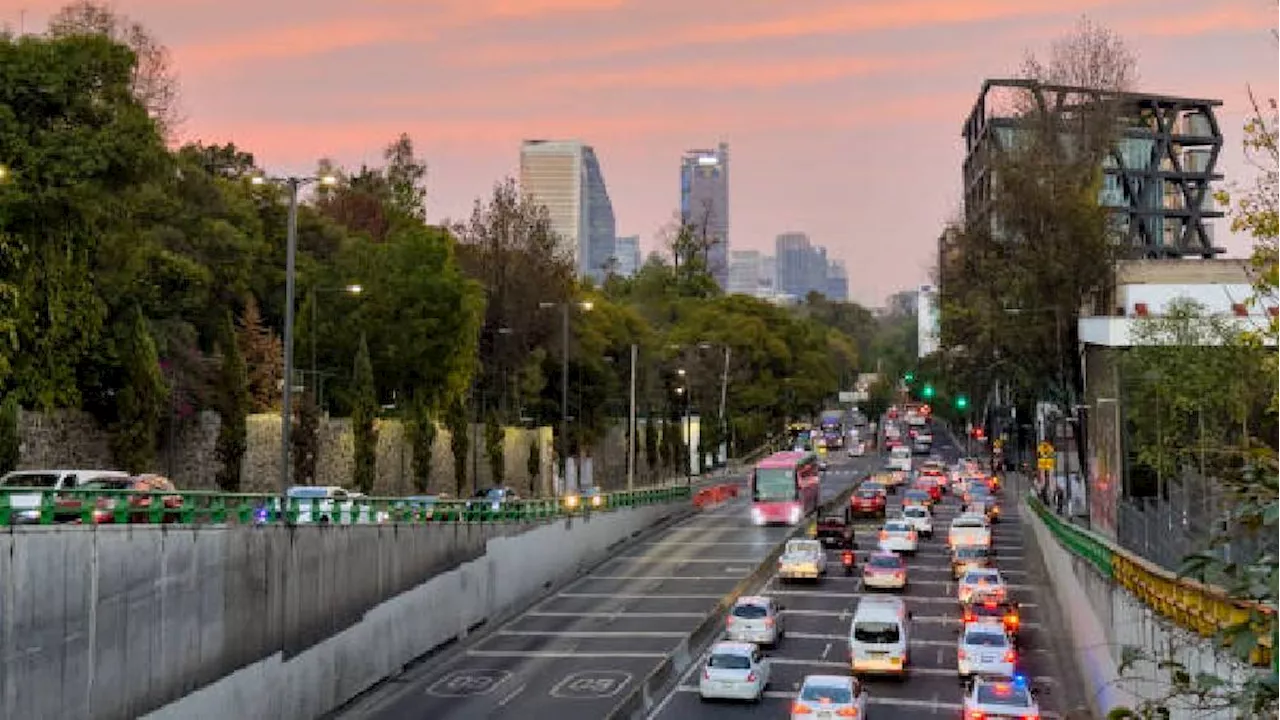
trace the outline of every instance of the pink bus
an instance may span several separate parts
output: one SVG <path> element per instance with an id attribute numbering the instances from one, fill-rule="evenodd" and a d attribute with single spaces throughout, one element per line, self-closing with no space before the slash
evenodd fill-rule
<path id="1" fill-rule="evenodd" d="M 750 480 L 752 508 L 751 513 L 753 522 L 758 525 L 773 524 L 797 524 L 806 516 L 816 511 L 820 501 L 820 479 L 818 459 L 816 453 L 805 451 L 777 452 L 758 463 L 752 473 Z"/>

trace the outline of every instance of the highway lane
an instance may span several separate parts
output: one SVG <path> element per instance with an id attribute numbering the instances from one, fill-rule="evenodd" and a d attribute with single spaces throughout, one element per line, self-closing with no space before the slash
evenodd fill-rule
<path id="1" fill-rule="evenodd" d="M 629 548 L 516 617 L 448 661 L 420 675 L 398 679 L 338 716 L 350 720 L 491 719 L 548 720 L 596 719 L 607 714 L 702 622 L 708 612 L 773 550 L 792 529 L 783 527 L 756 527 L 750 522 L 746 495 L 684 521 Z M 876 458 L 836 459 L 822 481 L 823 500 L 834 497 L 870 468 Z"/>
<path id="2" fill-rule="evenodd" d="M 760 592 L 777 597 L 784 606 L 785 639 L 768 654 L 773 664 L 771 686 L 760 705 L 702 702 L 696 689 L 704 657 L 690 666 L 674 692 L 657 704 L 649 720 L 707 720 L 787 717 L 789 704 L 806 674 L 848 674 L 847 654 L 849 625 L 859 598 L 866 594 L 861 585 L 860 572 L 848 578 L 837 572 L 815 585 L 780 584 L 774 576 Z M 960 615 L 945 545 L 946 527 L 959 511 L 958 500 L 948 495 L 935 511 L 935 537 L 922 541 L 917 556 L 908 559 L 908 587 L 900 594 L 913 614 L 909 674 L 905 681 L 869 678 L 867 684 L 870 701 L 868 715 L 876 720 L 908 720 L 912 718 L 959 717 L 963 689 L 956 673 L 956 645 Z M 1062 664 L 1051 643 L 1053 620 L 1045 571 L 1036 554 L 1024 552 L 1023 528 L 1016 514 L 1016 499 L 1008 492 L 1002 498 L 1003 510 L 1011 516 L 993 526 L 996 562 L 1010 584 L 1011 596 L 1022 604 L 1021 671 L 1046 689 L 1039 698 L 1044 717 L 1060 717 L 1072 683 L 1063 681 Z M 860 522 L 857 533 L 859 562 L 875 546 L 879 523 L 875 520 Z M 940 441 L 935 451 L 951 460 L 959 455 L 953 440 L 936 431 Z M 831 550 L 827 559 L 839 565 L 838 551 Z M 891 509 L 898 498 L 890 495 Z"/>

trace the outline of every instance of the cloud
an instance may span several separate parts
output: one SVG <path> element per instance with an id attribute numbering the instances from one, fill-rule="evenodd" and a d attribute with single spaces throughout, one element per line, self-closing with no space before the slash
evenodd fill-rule
<path id="1" fill-rule="evenodd" d="M 871 2 L 862 0 L 820 10 L 769 19 L 717 24 L 696 24 L 678 29 L 658 28 L 652 32 L 589 42 L 553 46 L 527 43 L 503 45 L 470 53 L 456 59 L 459 64 L 485 67 L 502 66 L 535 60 L 547 62 L 566 62 L 622 55 L 647 53 L 679 47 L 731 45 L 770 40 L 789 40 L 809 37 L 859 34 L 880 31 L 970 24 L 1063 13 L 1064 9 L 1021 0 L 882 0 Z M 1077 0 L 1072 12 L 1110 3 L 1115 0 Z"/>
<path id="2" fill-rule="evenodd" d="M 1260 3 L 1251 3 L 1247 5 L 1218 4 L 1193 14 L 1136 20 L 1126 24 L 1125 32 L 1140 35 L 1171 38 L 1176 38 L 1203 35 L 1211 33 L 1239 33 L 1256 32 L 1260 35 L 1275 26 L 1274 10 Z"/>
<path id="3" fill-rule="evenodd" d="M 175 47 L 173 51 L 179 70 L 184 73 L 197 73 L 226 68 L 235 65 L 272 60 L 305 58 L 319 54 L 391 41 L 426 41 L 434 35 L 429 27 L 390 19 L 364 18 L 360 19 L 336 19 L 251 32 L 233 38 L 205 43 Z"/>

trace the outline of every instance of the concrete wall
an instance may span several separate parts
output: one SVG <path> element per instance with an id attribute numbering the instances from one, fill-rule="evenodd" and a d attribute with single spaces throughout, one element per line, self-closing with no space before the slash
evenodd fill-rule
<path id="1" fill-rule="evenodd" d="M 316 718 L 434 647 L 526 602 L 547 584 L 563 580 L 605 556 L 610 547 L 678 509 L 653 506 L 529 527 L 502 525 L 239 527 L 104 526 L 93 528 L 23 528 L 0 536 L 0 575 L 5 581 L 0 606 L 0 649 L 6 662 L 0 677 L 0 718 L 136 718 L 162 707 L 157 718 Z"/>
<path id="2" fill-rule="evenodd" d="M 1095 717 L 1105 717 L 1113 708 L 1123 706 L 1133 708 L 1144 699 L 1158 699 L 1168 687 L 1169 670 L 1160 670 L 1153 662 L 1137 662 L 1121 675 L 1119 669 L 1126 646 L 1145 648 L 1158 660 L 1171 659 L 1184 663 L 1193 676 L 1200 672 L 1211 673 L 1225 679 L 1241 680 L 1246 670 L 1237 663 L 1214 652 L 1211 641 L 1187 632 L 1159 616 L 1121 586 L 1105 578 L 1088 563 L 1063 548 L 1034 513 L 1024 505 L 1021 509 L 1023 518 L 1032 526 L 1060 607 L 1064 609 L 1068 632 L 1058 641 L 1069 642 Z M 1227 720 L 1235 716 L 1230 712 L 1212 712 L 1174 704 L 1170 706 L 1173 720 Z"/>

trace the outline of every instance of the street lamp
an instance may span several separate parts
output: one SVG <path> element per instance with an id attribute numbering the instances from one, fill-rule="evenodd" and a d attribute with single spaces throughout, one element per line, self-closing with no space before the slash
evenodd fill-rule
<path id="1" fill-rule="evenodd" d="M 588 312 L 592 310 L 595 305 L 590 301 L 579 301 L 575 302 L 539 302 L 539 308 L 544 310 L 560 307 L 562 311 L 562 360 L 560 432 L 562 479 L 562 483 L 567 481 L 568 438 L 567 431 L 568 403 L 568 375 L 570 310 L 572 305 L 576 304 L 581 310 Z M 559 495 L 559 486 L 555 493 Z"/>
<path id="2" fill-rule="evenodd" d="M 328 288 L 314 288 L 311 293 L 310 314 L 311 356 L 310 373 L 317 386 L 317 402 L 321 401 L 322 394 L 319 390 L 320 377 L 317 366 L 317 340 L 318 336 L 317 323 L 318 305 L 317 296 L 321 293 L 329 293 L 342 292 L 352 295 L 359 295 L 364 291 L 361 284 L 350 284 L 342 287 Z"/>
<path id="3" fill-rule="evenodd" d="M 280 474 L 281 512 L 287 512 L 287 492 L 290 481 L 291 466 L 290 457 L 291 451 L 290 444 L 293 380 L 294 325 L 298 202 L 299 188 L 315 183 L 327 186 L 336 185 L 337 179 L 332 175 L 316 177 L 299 177 L 295 176 L 279 177 L 256 176 L 251 179 L 252 185 L 272 184 L 285 187 L 289 194 L 286 248 L 286 292 L 283 342 L 284 346 L 284 376 L 281 423 L 281 463 Z"/>

